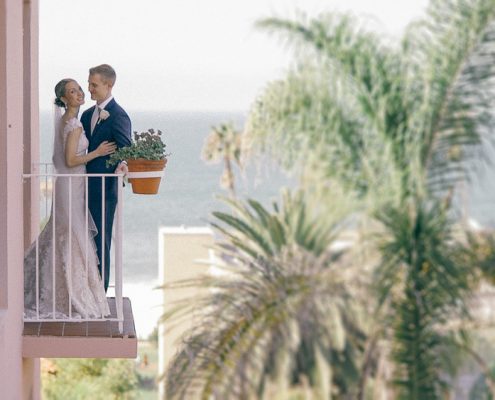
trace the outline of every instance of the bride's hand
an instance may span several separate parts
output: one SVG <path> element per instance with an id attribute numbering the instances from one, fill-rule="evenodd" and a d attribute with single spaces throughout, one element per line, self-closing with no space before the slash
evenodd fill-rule
<path id="1" fill-rule="evenodd" d="M 114 153 L 117 148 L 116 144 L 113 142 L 103 141 L 98 147 L 96 150 L 98 156 L 103 156 L 108 155 Z"/>

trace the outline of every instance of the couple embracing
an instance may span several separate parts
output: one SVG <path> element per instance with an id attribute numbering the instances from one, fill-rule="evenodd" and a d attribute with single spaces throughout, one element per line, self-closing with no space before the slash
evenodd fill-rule
<path id="1" fill-rule="evenodd" d="M 111 93 L 117 76 L 111 66 L 103 64 L 89 70 L 88 89 L 96 105 L 83 112 L 79 121 L 79 107 L 84 104 L 84 92 L 74 79 L 62 79 L 55 87 L 55 113 L 53 163 L 56 174 L 76 175 L 72 177 L 60 176 L 54 181 L 52 207 L 50 217 L 42 232 L 26 253 L 24 261 L 24 295 L 26 316 L 37 316 L 36 307 L 38 303 L 40 318 L 63 318 L 71 314 L 85 318 L 100 318 L 110 314 L 106 293 L 109 284 L 110 266 L 110 252 L 113 221 L 117 203 L 117 179 L 106 177 L 102 189 L 102 178 L 94 177 L 88 179 L 87 192 L 85 179 L 77 174 L 127 173 L 127 167 L 124 160 L 115 168 L 107 168 L 106 161 L 115 149 L 131 145 L 131 123 L 127 114 L 116 102 Z"/>

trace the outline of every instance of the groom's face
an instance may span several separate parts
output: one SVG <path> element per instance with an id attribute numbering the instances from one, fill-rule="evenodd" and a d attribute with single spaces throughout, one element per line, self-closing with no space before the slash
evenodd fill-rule
<path id="1" fill-rule="evenodd" d="M 105 80 L 100 74 L 91 74 L 88 79 L 88 90 L 91 95 L 91 99 L 97 101 L 95 102 L 100 103 L 107 99 L 111 94 L 112 87 L 109 81 Z"/>

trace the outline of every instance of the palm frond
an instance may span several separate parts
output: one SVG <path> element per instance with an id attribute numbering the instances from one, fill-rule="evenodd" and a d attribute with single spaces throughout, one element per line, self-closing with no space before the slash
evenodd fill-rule
<path id="1" fill-rule="evenodd" d="M 403 91 L 407 89 L 403 77 L 406 71 L 397 49 L 385 45 L 377 35 L 360 27 L 359 21 L 345 15 L 322 15 L 311 20 L 289 21 L 277 19 L 266 19 L 259 22 L 258 26 L 287 36 L 289 40 L 297 42 L 315 50 L 320 56 L 311 68 L 298 66 L 284 81 L 272 83 L 252 109 L 245 133 L 251 137 L 250 142 L 258 143 L 262 151 L 269 150 L 289 171 L 302 167 L 295 154 L 305 161 L 302 169 L 324 170 L 327 179 L 337 178 L 349 190 L 354 190 L 361 194 L 366 194 L 378 187 L 387 189 L 373 193 L 378 200 L 385 192 L 395 196 L 394 188 L 408 188 L 410 179 L 401 177 L 409 171 L 412 146 L 402 139 L 408 128 L 409 110 Z"/>
<path id="2" fill-rule="evenodd" d="M 363 28 L 362 23 L 351 15 L 325 14 L 308 20 L 303 14 L 297 21 L 274 18 L 266 18 L 259 21 L 257 27 L 279 35 L 284 35 L 288 43 L 302 44 L 304 48 L 314 48 L 317 55 L 322 56 L 334 63 L 336 68 L 353 78 L 360 92 L 364 108 L 376 111 L 377 103 L 371 99 L 379 93 L 383 93 L 384 86 L 380 86 L 384 77 L 395 72 L 388 68 L 393 60 L 390 56 L 390 49 L 385 49 L 385 45 L 380 37 L 370 30 Z"/>
<path id="3" fill-rule="evenodd" d="M 446 1 L 435 0 L 430 2 L 425 18 L 411 30 L 405 40 L 410 43 L 409 52 L 410 68 L 416 71 L 417 89 L 421 94 L 416 105 L 416 112 L 411 113 L 411 125 L 419 128 L 418 132 L 421 142 L 421 160 L 429 174 L 434 173 L 441 176 L 441 181 L 429 179 L 429 185 L 432 190 L 443 189 L 441 185 L 453 187 L 459 180 L 466 179 L 469 167 L 482 165 L 483 148 L 481 144 L 486 140 L 493 125 L 493 95 L 495 71 L 495 0 L 468 0 Z M 462 167 L 454 171 L 450 168 L 456 165 Z"/>
<path id="4" fill-rule="evenodd" d="M 322 70 L 312 66 L 303 66 L 289 74 L 286 80 L 274 82 L 268 86 L 261 98 L 254 104 L 246 124 L 244 153 L 251 156 L 261 153 L 268 154 L 289 172 L 297 172 L 303 185 L 309 182 L 307 177 L 321 175 L 320 184 L 336 179 L 349 192 L 355 190 L 360 196 L 378 186 L 370 183 L 380 181 L 383 186 L 390 185 L 398 179 L 399 174 L 396 169 L 390 168 L 393 147 L 386 143 L 378 130 L 383 123 L 375 123 L 375 117 L 365 113 L 352 90 L 326 70 Z M 382 190 L 380 195 L 391 191 Z"/>
<path id="5" fill-rule="evenodd" d="M 385 186 L 387 193 L 395 184 L 403 198 L 426 189 L 438 193 L 466 178 L 470 169 L 483 165 L 483 149 L 490 140 L 494 104 L 492 95 L 495 71 L 495 0 L 466 0 L 446 1 L 436 0 L 431 2 L 425 18 L 411 25 L 402 41 L 402 46 L 397 48 L 387 45 L 375 34 L 363 28 L 357 20 L 349 16 L 324 14 L 312 19 L 303 16 L 293 21 L 275 18 L 262 19 L 257 26 L 286 38 L 287 42 L 319 54 L 310 72 L 299 67 L 284 80 L 270 85 L 252 111 L 247 132 L 258 142 L 263 142 L 261 149 L 270 149 L 288 166 L 301 167 L 294 159 L 315 160 L 309 164 L 330 172 L 329 177 L 339 179 L 352 189 L 365 194 L 368 188 Z M 388 165 L 386 170 L 378 167 Z"/>
<path id="6" fill-rule="evenodd" d="M 238 201 L 225 199 L 232 208 L 235 213 L 214 212 L 213 216 L 219 221 L 211 224 L 223 233 L 237 249 L 242 249 L 252 256 L 261 257 L 270 257 L 280 252 L 283 247 L 295 244 L 317 255 L 325 251 L 335 236 L 338 228 L 334 223 L 330 222 L 334 216 L 328 215 L 322 218 L 315 217 L 319 210 L 309 211 L 303 192 L 293 193 L 284 190 L 282 197 L 281 205 L 274 206 L 274 211 L 270 212 L 259 202 L 252 199 L 248 200 L 246 205 Z"/>

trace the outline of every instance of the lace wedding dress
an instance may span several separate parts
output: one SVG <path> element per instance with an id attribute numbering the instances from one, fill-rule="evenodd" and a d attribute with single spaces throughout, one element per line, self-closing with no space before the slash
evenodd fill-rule
<path id="1" fill-rule="evenodd" d="M 98 260 L 94 240 L 97 230 L 85 203 L 85 179 L 81 177 L 56 177 L 53 186 L 54 193 L 50 218 L 38 238 L 39 318 L 67 318 L 69 314 L 69 296 L 72 307 L 71 317 L 76 318 L 99 318 L 110 314 L 104 288 L 98 269 Z M 65 146 L 68 136 L 77 128 L 83 126 L 76 118 L 72 118 L 63 126 L 61 119 L 56 122 L 54 145 L 53 162 L 56 172 L 62 174 L 85 174 L 86 170 L 84 164 L 71 168 L 67 167 L 65 161 Z M 24 261 L 24 287 L 25 315 L 30 318 L 36 317 L 36 242 L 34 242 L 26 253 Z M 79 139 L 77 155 L 85 155 L 89 143 L 83 131 Z"/>

